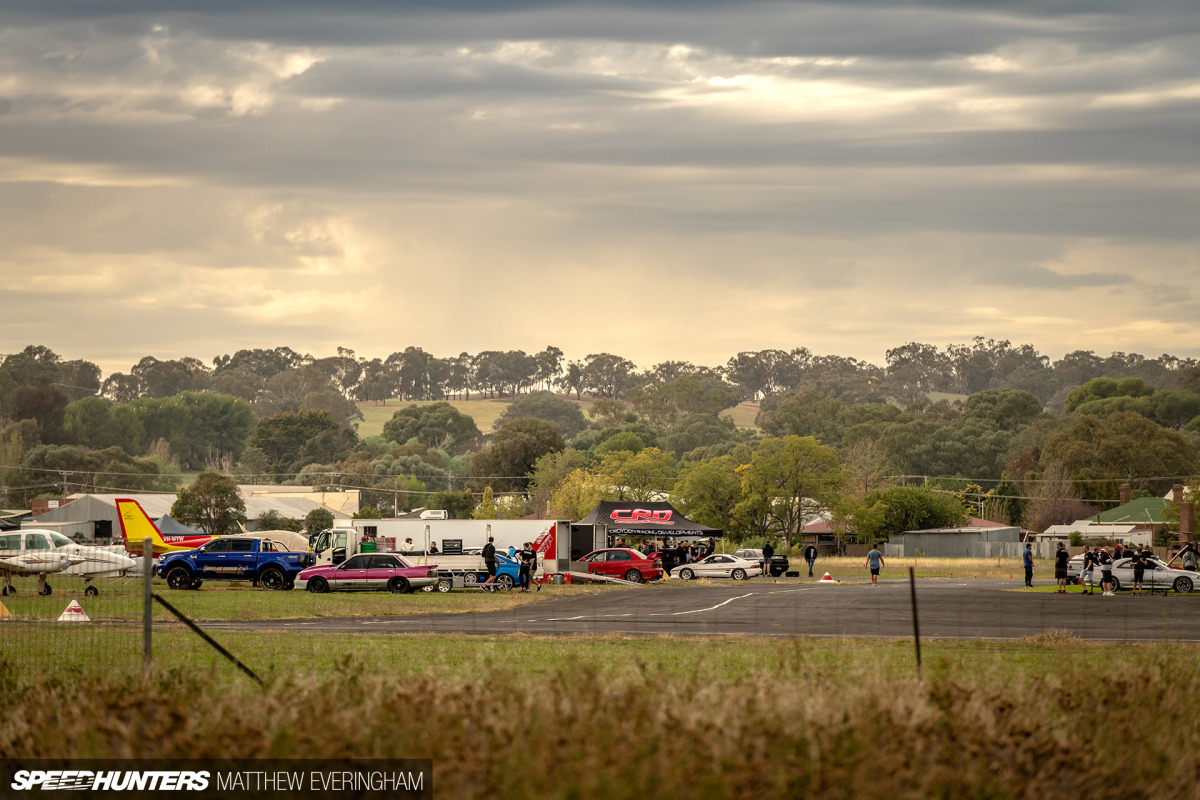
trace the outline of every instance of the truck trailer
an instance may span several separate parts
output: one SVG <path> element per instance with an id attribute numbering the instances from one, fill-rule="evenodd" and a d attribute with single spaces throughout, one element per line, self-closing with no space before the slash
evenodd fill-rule
<path id="1" fill-rule="evenodd" d="M 360 552 L 395 552 L 416 564 L 437 562 L 440 570 L 471 572 L 482 568 L 481 551 L 490 536 L 499 554 L 506 554 L 510 545 L 519 551 L 529 541 L 538 554 L 539 572 L 566 572 L 569 566 L 570 522 L 555 520 L 454 520 L 444 519 L 382 520 L 363 519 L 352 521 L 352 528 L 338 528 L 322 533 L 312 547 L 318 564 L 337 564 Z M 438 551 L 430 552 L 435 544 Z"/>

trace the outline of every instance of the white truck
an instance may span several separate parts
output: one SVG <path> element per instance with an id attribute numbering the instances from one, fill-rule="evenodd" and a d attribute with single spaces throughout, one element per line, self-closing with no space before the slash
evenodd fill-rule
<path id="1" fill-rule="evenodd" d="M 569 564 L 570 522 L 554 520 L 453 520 L 436 519 L 352 520 L 352 528 L 337 528 L 321 533 L 312 547 L 318 564 L 337 564 L 361 552 L 395 552 L 416 564 L 437 563 L 439 575 L 459 580 L 464 585 L 472 585 L 485 571 L 481 551 L 490 536 L 498 553 L 505 556 L 510 545 L 520 551 L 526 542 L 532 543 L 537 554 L 539 572 L 564 572 Z"/>

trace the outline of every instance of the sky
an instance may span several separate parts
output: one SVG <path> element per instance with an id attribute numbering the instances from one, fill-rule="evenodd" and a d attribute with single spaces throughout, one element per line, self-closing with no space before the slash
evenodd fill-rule
<path id="1" fill-rule="evenodd" d="M 717 366 L 739 351 L 799 347 L 883 363 L 886 350 L 914 340 L 943 346 L 979 335 L 1030 344 L 1054 358 L 1074 349 L 1200 355 L 1200 5 L 1191 0 L 971 0 L 802 2 L 477 0 L 427 2 L 7 0 L 0 9 L 0 210 L 0 353 L 37 343 L 120 372 L 143 356 L 211 358 L 243 348 L 281 346 L 326 357 L 342 346 L 375 358 L 415 345 L 442 357 L 490 349 L 562 348 L 570 359 L 610 351 L 646 367 L 670 359 Z"/>

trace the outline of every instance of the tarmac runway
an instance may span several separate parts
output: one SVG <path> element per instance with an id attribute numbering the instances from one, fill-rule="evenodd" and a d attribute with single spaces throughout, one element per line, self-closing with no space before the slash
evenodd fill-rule
<path id="1" fill-rule="evenodd" d="M 822 585 L 807 581 L 757 580 L 701 585 L 646 585 L 596 594 L 557 598 L 507 611 L 382 617 L 210 622 L 203 626 L 210 630 L 289 630 L 316 633 L 389 633 L 699 635 L 737 635 L 787 637 L 821 636 L 912 637 L 913 629 L 912 604 L 908 579 L 883 579 L 875 589 L 864 583 Z M 1076 586 L 1067 595 L 1014 591 L 1020 581 L 930 578 L 917 580 L 917 607 L 922 638 L 959 639 L 1017 639 L 1038 633 L 1064 631 L 1086 639 L 1121 641 L 1161 640 L 1200 641 L 1200 595 L 1133 596 L 1125 591 L 1114 597 L 1081 596 Z"/>

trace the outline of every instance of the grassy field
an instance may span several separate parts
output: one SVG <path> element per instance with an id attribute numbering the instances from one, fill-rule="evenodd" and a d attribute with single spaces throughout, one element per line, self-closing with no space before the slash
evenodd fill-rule
<path id="1" fill-rule="evenodd" d="M 555 597 L 613 591 L 613 587 L 594 585 L 545 585 L 542 591 L 525 594 L 516 591 L 489 593 L 478 590 L 457 590 L 446 594 L 418 592 L 396 595 L 386 592 L 338 592 L 319 595 L 297 590 L 270 592 L 246 584 L 206 585 L 197 591 L 173 591 L 156 578 L 154 590 L 182 612 L 198 621 L 380 616 L 506 610 Z M 130 581 L 106 585 L 99 597 L 83 597 L 81 580 L 62 578 L 53 582 L 55 593 L 49 597 L 39 597 L 31 591 L 3 599 L 4 606 L 19 619 L 56 619 L 71 600 L 77 600 L 90 617 L 98 621 L 140 620 L 142 616 L 141 583 Z M 154 618 L 161 620 L 175 619 L 157 603 L 154 607 Z"/>
<path id="2" fill-rule="evenodd" d="M 931 402 L 937 402 L 943 400 L 953 403 L 959 401 L 965 402 L 969 395 L 965 394 L 942 392 L 930 392 L 926 395 Z"/>
<path id="3" fill-rule="evenodd" d="M 998 578 L 1020 580 L 1023 585 L 1023 569 L 1018 558 L 978 559 L 922 558 L 911 557 L 905 558 L 885 557 L 880 577 L 887 578 L 907 577 L 909 567 L 913 567 L 918 578 L 942 577 L 973 578 Z M 869 580 L 869 572 L 865 567 L 865 557 L 823 557 L 816 560 L 813 573 L 817 577 L 827 571 L 836 579 L 855 580 Z M 1048 574 L 1053 575 L 1053 562 L 1047 559 L 1035 559 L 1035 575 L 1043 578 Z M 791 570 L 800 570 L 807 577 L 807 565 L 800 557 L 791 557 Z"/>
<path id="4" fill-rule="evenodd" d="M 497 420 L 509 406 L 511 401 L 507 399 L 475 399 L 468 401 L 455 400 L 447 401 L 460 412 L 471 417 L 482 433 L 486 434 L 491 433 Z M 357 404 L 365 419 L 358 423 L 358 432 L 360 437 L 382 434 L 384 424 L 391 419 L 395 412 L 406 406 L 417 405 L 428 405 L 428 401 L 399 401 L 393 400 L 384 405 L 377 405 L 371 402 L 361 402 Z M 579 405 L 582 412 L 586 415 L 592 404 L 590 399 L 576 401 L 571 397 L 565 397 Z"/>
<path id="5" fill-rule="evenodd" d="M 1200 766 L 1200 722 L 1175 685 L 1200 670 L 1200 647 L 1089 644 L 1058 633 L 1009 644 L 928 642 L 923 679 L 917 680 L 911 646 L 892 640 L 725 640 L 424 636 L 318 637 L 221 633 L 221 641 L 266 678 L 265 689 L 254 685 L 180 632 L 156 638 L 154 678 L 143 688 L 134 669 L 97 675 L 86 667 L 28 678 L 16 672 L 0 652 L 0 758 L 130 756 L 431 758 L 436 797 L 544 798 L 891 798 L 1196 797 Z"/>
<path id="6" fill-rule="evenodd" d="M 738 428 L 755 428 L 755 419 L 759 410 L 759 404 L 755 402 L 743 402 L 732 408 L 721 413 L 721 417 L 731 419 Z"/>

